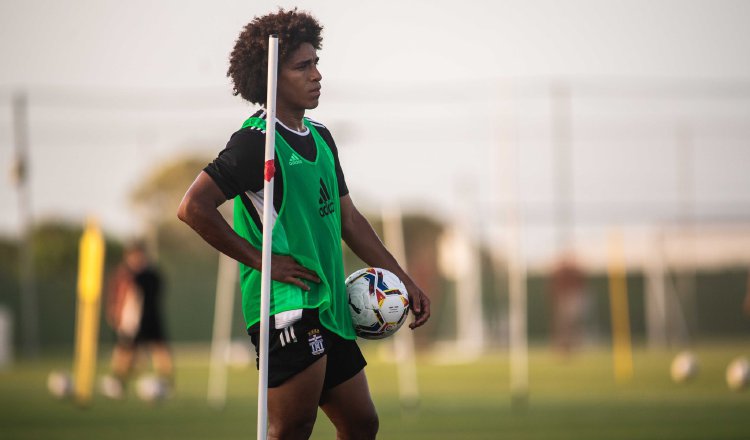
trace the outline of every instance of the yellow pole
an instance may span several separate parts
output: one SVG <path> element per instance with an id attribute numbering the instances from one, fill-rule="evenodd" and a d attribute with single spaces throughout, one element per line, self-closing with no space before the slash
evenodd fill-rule
<path id="1" fill-rule="evenodd" d="M 89 219 L 79 244 L 79 266 L 77 291 L 78 297 L 76 328 L 76 342 L 74 368 L 74 393 L 77 404 L 86 405 L 91 401 L 96 368 L 97 347 L 99 326 L 100 301 L 101 293 L 104 257 L 104 241 L 95 219 Z"/>
<path id="2" fill-rule="evenodd" d="M 609 287 L 611 314 L 613 346 L 613 353 L 614 375 L 616 382 L 622 383 L 631 379 L 633 374 L 633 367 L 628 302 L 626 274 L 622 238 L 619 232 L 610 233 L 609 246 L 609 262 L 608 266 L 609 276 Z"/>

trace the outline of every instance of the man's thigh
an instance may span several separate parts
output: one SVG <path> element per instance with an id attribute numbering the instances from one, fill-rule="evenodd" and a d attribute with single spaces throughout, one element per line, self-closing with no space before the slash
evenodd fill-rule
<path id="1" fill-rule="evenodd" d="M 332 388 L 323 391 L 320 402 L 320 406 L 340 433 L 346 438 L 374 438 L 378 428 L 378 416 L 370 395 L 369 388 L 364 370 L 362 370 L 352 378 Z"/>
<path id="2" fill-rule="evenodd" d="M 277 428 L 310 424 L 314 423 L 323 386 L 326 367 L 326 356 L 323 356 L 305 369 L 292 377 L 279 386 L 268 389 L 268 408 L 269 426 Z"/>

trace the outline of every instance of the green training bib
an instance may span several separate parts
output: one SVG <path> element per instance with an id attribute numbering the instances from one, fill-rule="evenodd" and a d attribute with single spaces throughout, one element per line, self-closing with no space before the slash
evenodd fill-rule
<path id="1" fill-rule="evenodd" d="M 296 153 L 277 131 L 275 150 L 276 158 L 282 172 L 284 196 L 273 230 L 272 253 L 292 256 L 303 266 L 316 272 L 322 282 L 318 283 L 303 281 L 311 288 L 307 292 L 294 285 L 273 281 L 271 289 L 270 310 L 271 315 L 290 310 L 305 308 L 318 308 L 321 322 L 326 328 L 347 339 L 356 339 L 350 314 L 346 294 L 342 252 L 340 202 L 333 154 L 314 126 L 304 119 L 304 125 L 310 130 L 316 145 L 315 161 L 309 161 Z M 243 314 L 248 328 L 260 321 L 260 286 L 261 272 L 240 263 Z M 262 234 L 238 195 L 234 204 L 234 230 L 258 249 L 262 250 Z M 249 118 L 242 126 L 266 129 L 266 121 L 259 118 Z"/>

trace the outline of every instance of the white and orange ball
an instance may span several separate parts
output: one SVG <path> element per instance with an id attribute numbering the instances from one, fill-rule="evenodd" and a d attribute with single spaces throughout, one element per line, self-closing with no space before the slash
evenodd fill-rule
<path id="1" fill-rule="evenodd" d="M 379 268 L 365 268 L 352 273 L 346 280 L 346 286 L 352 320 L 358 336 L 367 339 L 382 339 L 395 333 L 407 319 L 410 304 L 407 290 L 399 278 L 390 271 Z"/>
<path id="2" fill-rule="evenodd" d="M 694 378 L 699 373 L 699 365 L 697 357 L 691 351 L 683 351 L 674 358 L 672 362 L 670 371 L 672 380 L 678 383 L 686 382 Z"/>
<path id="3" fill-rule="evenodd" d="M 136 383 L 136 395 L 142 400 L 148 402 L 156 402 L 165 399 L 168 395 L 169 387 L 165 380 L 153 374 L 148 374 L 138 379 Z"/>
<path id="4" fill-rule="evenodd" d="M 48 374 L 47 383 L 47 387 L 50 394 L 59 399 L 69 398 L 73 393 L 73 381 L 70 373 L 64 371 L 56 370 Z"/>
<path id="5" fill-rule="evenodd" d="M 733 360 L 728 366 L 726 372 L 726 381 L 729 388 L 735 391 L 739 391 L 745 388 L 750 380 L 750 363 L 744 356 Z"/>

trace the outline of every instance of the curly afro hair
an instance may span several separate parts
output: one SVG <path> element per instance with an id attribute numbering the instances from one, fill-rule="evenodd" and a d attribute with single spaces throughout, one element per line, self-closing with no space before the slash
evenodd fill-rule
<path id="1" fill-rule="evenodd" d="M 278 35 L 279 41 L 279 60 L 282 64 L 302 43 L 309 43 L 318 51 L 321 47 L 322 40 L 321 33 L 323 28 L 314 17 L 305 12 L 298 12 L 296 8 L 289 11 L 280 8 L 278 12 L 255 18 L 244 27 L 237 40 L 230 56 L 227 76 L 231 78 L 233 83 L 233 95 L 237 95 L 254 104 L 265 104 L 267 83 L 268 37 L 272 34 Z"/>

